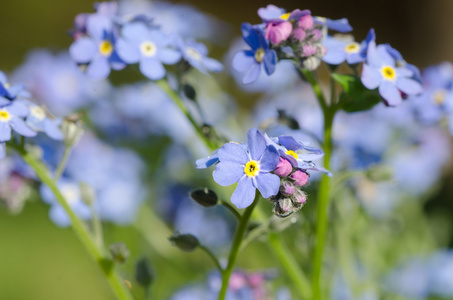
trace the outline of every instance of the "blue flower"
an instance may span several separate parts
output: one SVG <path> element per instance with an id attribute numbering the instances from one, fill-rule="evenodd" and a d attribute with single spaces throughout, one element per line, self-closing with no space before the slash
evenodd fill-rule
<path id="1" fill-rule="evenodd" d="M 30 114 L 26 117 L 25 121 L 28 126 L 32 129 L 37 132 L 44 132 L 50 137 L 56 140 L 63 140 L 63 135 L 59 127 L 60 127 L 62 120 L 60 119 L 53 119 L 49 118 L 47 113 L 45 109 L 35 104 L 28 102 L 27 104 Z"/>
<path id="2" fill-rule="evenodd" d="M 36 136 L 36 132 L 29 128 L 23 120 L 23 119 L 29 115 L 29 111 L 26 106 L 18 102 L 14 102 L 9 105 L 1 107 L 0 110 L 0 142 L 5 142 L 11 140 L 11 131 L 12 129 L 19 134 L 26 137 L 31 137 Z"/>
<path id="3" fill-rule="evenodd" d="M 242 82 L 245 84 L 251 83 L 257 80 L 261 71 L 261 65 L 264 64 L 264 68 L 267 74 L 270 75 L 275 72 L 277 61 L 277 55 L 275 50 L 269 48 L 269 42 L 265 39 L 264 34 L 261 29 L 254 27 L 248 23 L 243 23 L 241 27 L 244 41 L 253 49 L 238 52 L 234 57 L 232 62 L 234 69 L 240 72 L 245 72 Z"/>
<path id="4" fill-rule="evenodd" d="M 276 6 L 271 4 L 266 6 L 266 8 L 258 8 L 258 15 L 262 18 L 263 22 L 268 23 L 275 23 L 273 24 L 289 21 L 299 20 L 303 16 L 311 14 L 310 10 L 302 10 L 296 9 L 290 13 L 287 13 L 285 9 Z"/>
<path id="5" fill-rule="evenodd" d="M 183 42 L 180 38 L 177 43 L 179 48 L 182 53 L 185 60 L 193 67 L 197 69 L 206 75 L 208 71 L 213 72 L 219 72 L 223 70 L 223 65 L 218 61 L 214 59 L 207 57 L 208 51 L 205 45 L 197 42 L 192 39 L 189 39 Z"/>
<path id="6" fill-rule="evenodd" d="M 88 17 L 86 25 L 88 36 L 83 36 L 79 38 L 71 45 L 69 50 L 72 58 L 79 64 L 88 64 L 86 71 L 88 76 L 97 79 L 105 78 L 109 75 L 111 68 L 119 70 L 125 67 L 124 63 L 119 57 L 115 49 L 116 37 L 111 19 L 103 15 L 93 14 Z"/>
<path id="7" fill-rule="evenodd" d="M 322 60 L 329 64 L 336 65 L 340 64 L 346 60 L 349 65 L 365 62 L 369 43 L 375 39 L 375 34 L 373 29 L 371 29 L 368 34 L 365 40 L 360 43 L 352 41 L 341 40 L 328 36 L 324 39 L 323 44 L 326 49 L 326 53 L 323 57 Z"/>
<path id="8" fill-rule="evenodd" d="M 402 101 L 402 97 L 401 92 L 407 95 L 414 95 L 422 92 L 422 87 L 420 83 L 412 79 L 414 72 L 405 67 L 397 67 L 396 64 L 395 59 L 389 54 L 385 45 L 376 46 L 375 42 L 371 41 L 368 48 L 367 57 L 367 61 L 363 66 L 361 80 L 365 87 L 372 90 L 373 89 L 379 88 L 379 92 L 387 105 L 392 106 L 399 105 Z"/>
<path id="9" fill-rule="evenodd" d="M 254 201 L 256 187 L 264 198 L 268 198 L 277 194 L 279 189 L 280 181 L 279 176 L 269 173 L 275 169 L 279 161 L 279 155 L 274 146 L 267 146 L 264 136 L 256 129 L 250 129 L 247 136 L 248 146 L 247 151 L 241 146 L 235 143 L 227 143 L 218 150 L 219 163 L 216 165 L 216 169 L 213 173 L 214 180 L 222 186 L 227 186 L 238 182 L 236 189 L 231 197 L 231 201 L 239 208 L 244 208 L 250 205 Z"/>
<path id="10" fill-rule="evenodd" d="M 24 86 L 22 85 L 11 85 L 8 81 L 7 77 L 4 73 L 0 71 L 0 106 L 2 106 L 10 104 L 12 100 L 16 99 L 16 98 L 19 94 L 24 92 Z"/>
<path id="11" fill-rule="evenodd" d="M 422 80 L 420 70 L 414 65 L 407 63 L 403 58 L 400 52 L 397 50 L 393 48 L 388 44 L 384 44 L 385 47 L 388 53 L 394 58 L 396 62 L 396 66 L 406 67 L 407 68 L 413 72 L 413 77 L 411 77 L 421 83 L 422 83 Z"/>
<path id="12" fill-rule="evenodd" d="M 119 57 L 127 63 L 131 64 L 139 62 L 140 71 L 147 77 L 152 80 L 157 80 L 162 78 L 166 75 L 166 71 L 162 63 L 169 64 L 174 64 L 181 59 L 181 53 L 174 49 L 170 48 L 171 44 L 170 39 L 161 32 L 157 30 L 150 30 L 146 25 L 141 22 L 133 22 L 123 26 L 122 31 L 122 38 L 119 38 L 116 45 Z"/>

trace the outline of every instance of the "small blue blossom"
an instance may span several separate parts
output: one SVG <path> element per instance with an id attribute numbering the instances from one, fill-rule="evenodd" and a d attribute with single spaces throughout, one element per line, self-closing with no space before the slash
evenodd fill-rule
<path id="1" fill-rule="evenodd" d="M 105 78 L 109 75 L 111 68 L 119 70 L 125 67 L 125 63 L 120 59 L 115 49 L 116 37 L 112 22 L 107 16 L 94 14 L 88 17 L 86 26 L 88 36 L 81 36 L 71 45 L 69 50 L 72 58 L 79 64 L 88 64 L 86 71 L 88 76 L 97 79 Z"/>
<path id="2" fill-rule="evenodd" d="M 227 186 L 238 182 L 237 187 L 231 197 L 231 201 L 239 208 L 244 208 L 250 205 L 254 201 L 256 188 L 258 189 L 264 198 L 268 198 L 277 194 L 279 189 L 280 181 L 279 176 L 269 173 L 275 169 L 279 161 L 279 155 L 274 146 L 267 146 L 265 138 L 257 129 L 250 129 L 247 136 L 248 146 L 247 150 L 238 144 L 234 143 L 227 143 L 218 150 L 219 163 L 216 165 L 216 169 L 213 173 L 214 180 L 222 186 Z"/>
<path id="3" fill-rule="evenodd" d="M 414 95 L 422 92 L 422 87 L 420 83 L 412 79 L 414 72 L 405 67 L 398 67 L 394 58 L 389 54 L 385 45 L 380 45 L 376 47 L 375 42 L 371 41 L 368 48 L 367 57 L 367 61 L 363 66 L 361 80 L 365 87 L 372 90 L 378 88 L 380 94 L 388 106 L 395 106 L 401 104 L 403 99 L 401 93 L 408 95 Z"/>
<path id="4" fill-rule="evenodd" d="M 23 85 L 11 85 L 8 81 L 7 77 L 4 73 L 0 71 L 0 106 L 2 106 L 10 104 L 12 100 L 16 99 L 17 96 L 22 93 L 25 93 Z"/>
<path id="5" fill-rule="evenodd" d="M 26 137 L 32 137 L 36 135 L 36 132 L 29 128 L 23 120 L 23 118 L 27 117 L 30 113 L 28 108 L 23 104 L 18 102 L 14 102 L 9 105 L 0 108 L 0 142 L 5 142 L 11 140 L 11 131 L 12 129 L 19 134 Z"/>
<path id="6" fill-rule="evenodd" d="M 208 51 L 205 45 L 201 43 L 199 43 L 192 39 L 189 39 L 185 41 L 178 39 L 178 46 L 182 54 L 184 59 L 193 67 L 197 69 L 206 75 L 208 71 L 213 72 L 219 72 L 223 70 L 223 65 L 218 61 L 212 58 L 207 57 Z"/>
<path id="7" fill-rule="evenodd" d="M 42 107 L 28 101 L 27 105 L 30 112 L 30 114 L 26 117 L 25 121 L 28 126 L 32 129 L 37 132 L 44 132 L 50 137 L 56 140 L 63 140 L 63 135 L 59 127 L 60 127 L 62 120 L 60 119 L 53 119 L 49 118 L 45 108 Z"/>
<path id="8" fill-rule="evenodd" d="M 315 17 L 314 19 L 314 23 L 318 25 L 321 25 L 327 27 L 327 29 L 332 30 L 339 31 L 337 32 L 345 33 L 349 32 L 353 29 L 349 23 L 347 18 L 337 19 L 339 20 L 333 20 L 328 18 L 320 17 Z"/>
<path id="9" fill-rule="evenodd" d="M 234 69 L 240 72 L 245 72 L 242 82 L 245 84 L 251 83 L 257 80 L 261 71 L 261 65 L 263 64 L 267 75 L 271 75 L 275 71 L 277 62 L 277 55 L 275 50 L 269 48 L 269 43 L 265 38 L 264 34 L 261 29 L 255 27 L 248 23 L 243 23 L 241 27 L 244 41 L 253 49 L 238 52 L 234 57 L 232 62 Z"/>
<path id="10" fill-rule="evenodd" d="M 174 64 L 181 59 L 181 52 L 171 48 L 171 40 L 161 32 L 158 30 L 152 30 L 143 23 L 141 22 L 133 22 L 123 26 L 122 31 L 122 37 L 118 39 L 116 46 L 119 57 L 128 64 L 131 64 L 139 62 L 140 71 L 147 77 L 152 80 L 157 80 L 162 78 L 166 75 L 166 71 L 162 63 L 169 64 Z"/>
<path id="11" fill-rule="evenodd" d="M 258 8 L 258 15 L 262 18 L 263 22 L 268 23 L 279 23 L 289 21 L 299 20 L 303 16 L 311 14 L 310 10 L 302 10 L 296 9 L 290 13 L 287 13 L 285 9 L 276 6 L 269 3 L 265 8 Z"/>
<path id="12" fill-rule="evenodd" d="M 365 62 L 369 43 L 375 39 L 375 34 L 373 29 L 371 29 L 368 34 L 365 40 L 360 43 L 352 41 L 342 40 L 329 36 L 326 37 L 323 42 L 323 45 L 326 49 L 326 53 L 323 57 L 322 60 L 329 64 L 338 65 L 345 61 L 350 65 Z"/>

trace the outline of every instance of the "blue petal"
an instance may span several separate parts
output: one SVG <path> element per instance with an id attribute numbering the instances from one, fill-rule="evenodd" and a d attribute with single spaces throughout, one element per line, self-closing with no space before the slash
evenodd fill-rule
<path id="1" fill-rule="evenodd" d="M 169 65 L 177 63 L 181 58 L 182 56 L 181 52 L 178 51 L 170 48 L 162 48 L 158 50 L 158 55 L 160 60 L 165 64 L 169 64 Z"/>
<path id="2" fill-rule="evenodd" d="M 11 103 L 11 100 L 8 99 L 2 96 L 0 96 L 0 107 L 3 106 L 7 105 Z"/>
<path id="3" fill-rule="evenodd" d="M 196 162 L 196 168 L 198 169 L 202 169 L 207 168 L 213 165 L 219 161 L 218 154 L 218 150 L 217 150 L 213 152 L 213 154 L 207 157 L 199 159 Z"/>
<path id="4" fill-rule="evenodd" d="M 242 33 L 244 41 L 253 49 L 256 50 L 260 45 L 259 37 L 257 32 L 254 28 L 250 23 L 242 23 L 241 28 Z"/>
<path id="5" fill-rule="evenodd" d="M 20 101 L 16 100 L 9 106 L 5 107 L 6 110 L 12 114 L 18 117 L 24 118 L 28 116 L 30 113 L 29 109 L 25 104 Z"/>
<path id="6" fill-rule="evenodd" d="M 232 203 L 236 205 L 236 207 L 240 209 L 245 208 L 249 206 L 253 203 L 255 197 L 256 189 L 253 184 L 251 177 L 245 176 L 240 179 L 238 184 L 236 188 L 231 197 L 231 199 Z"/>
<path id="7" fill-rule="evenodd" d="M 3 84 L 8 82 L 8 80 L 6 74 L 4 72 L 0 71 L 0 83 L 4 83 Z"/>
<path id="8" fill-rule="evenodd" d="M 422 87 L 420 83 L 412 79 L 406 78 L 397 78 L 396 83 L 397 88 L 403 92 L 408 95 L 413 95 L 418 94 L 422 92 Z"/>
<path id="9" fill-rule="evenodd" d="M 274 196 L 278 193 L 280 184 L 280 179 L 277 175 L 269 173 L 261 173 L 254 179 L 256 179 L 257 187 L 261 194 L 264 198 L 268 198 L 272 196 Z"/>
<path id="10" fill-rule="evenodd" d="M 265 7 L 267 8 L 259 8 L 258 11 L 258 15 L 264 20 L 278 19 L 281 15 L 285 13 L 285 10 L 274 5 L 270 4 Z"/>
<path id="11" fill-rule="evenodd" d="M 216 168 L 213 173 L 213 177 L 215 182 L 222 186 L 228 186 L 233 184 L 239 181 L 241 177 L 245 176 L 244 167 L 240 164 L 233 162 L 228 161 L 224 162 L 220 161 L 216 166 Z"/>
<path id="12" fill-rule="evenodd" d="M 279 153 L 275 147 L 273 146 L 267 146 L 267 148 L 262 157 L 260 161 L 260 165 L 261 171 L 268 172 L 275 170 L 279 162 L 279 157 L 280 157 Z"/>
<path id="13" fill-rule="evenodd" d="M 80 63 L 87 63 L 91 61 L 98 50 L 95 42 L 91 39 L 86 37 L 82 37 L 77 40 L 70 46 L 69 51 L 70 55 L 75 62 Z"/>
<path id="14" fill-rule="evenodd" d="M 413 71 L 407 68 L 403 67 L 396 67 L 395 70 L 398 78 L 399 77 L 412 77 L 414 75 Z"/>
<path id="15" fill-rule="evenodd" d="M 366 64 L 364 64 L 363 67 L 361 76 L 361 80 L 364 86 L 369 89 L 371 90 L 375 89 L 380 85 L 382 80 L 382 76 L 379 71 L 379 70 Z"/>
<path id="16" fill-rule="evenodd" d="M 91 62 L 88 66 L 86 72 L 88 76 L 94 79 L 101 79 L 105 78 L 109 75 L 110 71 L 110 66 L 108 62 L 108 58 L 100 55 L 97 55 Z"/>
<path id="17" fill-rule="evenodd" d="M 238 144 L 232 143 L 228 143 L 224 145 L 219 149 L 218 150 L 218 157 L 221 162 L 233 162 L 238 163 L 244 165 L 249 161 L 249 157 L 246 150 L 240 145 Z"/>
<path id="18" fill-rule="evenodd" d="M 148 57 L 150 58 L 143 58 L 140 62 L 139 68 L 143 75 L 152 80 L 156 80 L 160 79 L 164 77 L 166 73 L 166 71 L 164 67 L 160 61 L 153 57 Z"/>
<path id="19" fill-rule="evenodd" d="M 296 151 L 304 148 L 304 147 L 301 143 L 297 141 L 291 136 L 281 136 L 279 137 L 278 138 L 278 143 L 285 147 L 286 149 Z"/>
<path id="20" fill-rule="evenodd" d="M 118 54 L 120 58 L 124 61 L 129 64 L 137 63 L 140 59 L 141 56 L 140 51 L 136 44 L 131 43 L 121 38 L 119 38 L 116 43 L 115 47 Z"/>
<path id="21" fill-rule="evenodd" d="M 10 140 L 11 138 L 11 129 L 10 125 L 6 122 L 4 122 L 0 121 L 0 142 L 2 142 L 2 143 Z"/>
<path id="22" fill-rule="evenodd" d="M 211 72 L 221 72 L 224 68 L 223 64 L 213 58 L 205 57 L 203 60 L 203 62 L 207 69 Z"/>
<path id="23" fill-rule="evenodd" d="M 9 122 L 11 126 L 12 129 L 18 133 L 23 136 L 29 137 L 33 137 L 36 136 L 37 133 L 34 131 L 29 127 L 26 124 L 23 120 L 17 117 L 12 117 L 10 121 Z"/>
<path id="24" fill-rule="evenodd" d="M 69 217 L 63 208 L 59 204 L 55 204 L 50 208 L 49 215 L 50 219 L 58 226 L 61 227 L 65 227 L 70 226 L 71 222 Z"/>
<path id="25" fill-rule="evenodd" d="M 388 104 L 388 105 L 393 106 L 400 104 L 402 102 L 402 98 L 400 93 L 394 83 L 390 82 L 391 81 L 384 80 L 379 87 L 379 93 Z"/>
<path id="26" fill-rule="evenodd" d="M 6 144 L 4 143 L 0 143 L 0 161 L 4 159 L 6 155 Z"/>
<path id="27" fill-rule="evenodd" d="M 257 129 L 253 128 L 248 131 L 247 136 L 248 149 L 250 154 L 251 159 L 256 160 L 260 160 L 266 150 L 267 146 L 266 141 L 264 137 Z"/>
<path id="28" fill-rule="evenodd" d="M 105 16 L 96 14 L 93 14 L 88 17 L 86 25 L 87 31 L 88 34 L 96 40 L 102 40 L 106 38 L 105 34 L 106 32 L 110 32 L 112 29 L 112 24 L 111 19 Z"/>
<path id="29" fill-rule="evenodd" d="M 378 45 L 376 51 L 376 53 L 378 57 L 381 62 L 381 65 L 385 65 L 393 67 L 395 66 L 395 59 L 389 54 L 385 45 Z"/>
<path id="30" fill-rule="evenodd" d="M 232 63 L 234 69 L 239 72 L 244 72 L 250 69 L 254 63 L 255 61 L 254 54 L 255 56 L 254 51 L 250 50 L 244 50 L 246 51 L 241 51 L 236 53 L 233 58 Z"/>
<path id="31" fill-rule="evenodd" d="M 142 42 L 146 40 L 148 37 L 150 31 L 148 27 L 144 24 L 141 22 L 132 22 L 134 23 L 129 23 L 123 26 L 121 32 L 123 37 L 137 44 Z"/>
<path id="32" fill-rule="evenodd" d="M 47 135 L 53 139 L 57 140 L 61 140 L 63 139 L 63 135 L 59 127 L 61 123 L 61 120 L 55 120 L 45 119 L 44 122 L 44 131 Z"/>
<path id="33" fill-rule="evenodd" d="M 265 52 L 265 53 L 263 61 L 265 70 L 268 75 L 270 75 L 275 72 L 277 61 L 277 55 L 275 51 L 276 50 L 269 50 Z"/>
<path id="34" fill-rule="evenodd" d="M 261 64 L 260 64 L 255 61 L 253 61 L 253 62 L 249 70 L 248 70 L 243 78 L 242 83 L 245 84 L 249 84 L 257 80 L 260 74 L 261 68 Z"/>

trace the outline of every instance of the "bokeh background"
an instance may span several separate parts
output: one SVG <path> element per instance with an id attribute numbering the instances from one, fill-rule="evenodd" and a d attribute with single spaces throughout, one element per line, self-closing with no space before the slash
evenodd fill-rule
<path id="1" fill-rule="evenodd" d="M 48 219 L 48 206 L 38 199 L 39 195 L 34 195 L 20 215 L 11 215 L 0 209 L 0 299 L 112 299 L 99 270 L 92 262 L 70 229 L 57 227 Z M 293 1 L 280 1 L 272 3 L 289 10 L 297 8 L 310 9 L 313 15 L 325 16 L 333 19 L 347 17 L 354 28 L 354 35 L 360 40 L 371 27 L 375 28 L 378 42 L 388 42 L 402 53 L 407 61 L 422 68 L 445 61 L 453 61 L 453 1 L 439 0 L 434 1 L 418 0 L 332 1 L 322 0 L 309 2 Z M 45 48 L 57 51 L 67 49 L 72 40 L 68 34 L 75 16 L 81 12 L 93 12 L 91 0 L 36 0 L 0 1 L 0 31 L 1 35 L 0 60 L 0 69 L 8 73 L 21 64 L 29 51 L 35 48 Z M 243 21 L 258 23 L 257 9 L 269 3 L 261 1 L 198 1 L 173 1 L 193 5 L 202 11 L 216 17 L 228 24 L 226 32 L 218 32 L 219 37 L 226 34 L 228 38 L 212 46 L 212 56 L 228 64 L 223 58 L 232 39 L 240 34 L 240 25 Z M 172 262 L 160 259 L 153 248 L 147 254 L 164 285 L 155 284 L 154 299 L 163 299 L 168 296 L 170 291 L 183 284 L 187 278 L 208 271 L 210 267 L 204 263 L 205 257 L 202 253 L 183 254 L 173 251 Z M 440 227 L 453 228 L 453 173 L 448 171 L 438 191 L 424 206 L 426 212 L 437 216 Z M 105 225 L 106 242 L 125 241 L 129 246 L 133 256 L 139 256 L 147 246 L 141 235 L 133 226 L 125 227 Z M 268 252 L 257 252 L 262 254 L 247 258 L 249 264 L 260 261 L 272 267 Z M 252 100 L 237 97 L 238 105 L 249 106 Z M 126 269 L 132 270 L 133 262 L 126 264 Z M 453 234 L 448 245 L 453 247 Z M 160 226 L 151 222 L 147 227 Z M 429 177 L 429 170 L 419 170 L 426 173 Z M 164 244 L 163 251 L 169 251 Z M 170 234 L 164 231 L 161 235 Z"/>

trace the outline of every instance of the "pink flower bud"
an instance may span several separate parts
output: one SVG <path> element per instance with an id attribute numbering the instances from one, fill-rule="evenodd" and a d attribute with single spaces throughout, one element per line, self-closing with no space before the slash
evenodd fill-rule
<path id="1" fill-rule="evenodd" d="M 285 177 L 289 175 L 292 171 L 292 167 L 291 163 L 287 160 L 281 157 L 279 158 L 279 162 L 276 168 L 273 172 L 280 177 Z"/>
<path id="2" fill-rule="evenodd" d="M 301 192 L 295 193 L 292 197 L 292 198 L 297 204 L 301 204 L 301 205 L 305 204 L 307 199 L 306 200 L 306 195 L 303 191 L 299 191 Z"/>
<path id="3" fill-rule="evenodd" d="M 299 19 L 298 24 L 299 28 L 306 30 L 312 29 L 314 25 L 314 21 L 312 16 L 310 15 L 305 15 Z"/>
<path id="4" fill-rule="evenodd" d="M 295 185 L 288 181 L 283 181 L 281 185 L 280 186 L 280 192 L 285 195 L 289 196 L 294 194 L 296 190 Z"/>
<path id="5" fill-rule="evenodd" d="M 311 33 L 313 37 L 314 42 L 315 41 L 317 41 L 321 40 L 322 36 L 322 31 L 318 29 L 316 29 L 311 32 Z"/>
<path id="6" fill-rule="evenodd" d="M 298 169 L 290 175 L 290 178 L 294 180 L 294 184 L 297 186 L 303 186 L 307 185 L 309 176 L 307 173 L 299 169 Z"/>
<path id="7" fill-rule="evenodd" d="M 317 47 L 315 45 L 311 44 L 306 44 L 302 46 L 302 50 L 303 56 L 307 57 L 315 55 L 317 52 Z"/>
<path id="8" fill-rule="evenodd" d="M 293 32 L 293 37 L 296 39 L 300 41 L 304 41 L 305 40 L 307 35 L 305 30 L 304 30 L 300 28 L 296 28 Z"/>
<path id="9" fill-rule="evenodd" d="M 289 22 L 282 22 L 278 24 L 268 23 L 266 26 L 265 37 L 273 44 L 279 44 L 283 41 L 287 40 L 289 37 L 292 31 L 292 24 Z"/>

